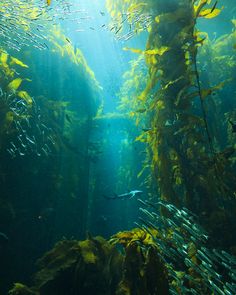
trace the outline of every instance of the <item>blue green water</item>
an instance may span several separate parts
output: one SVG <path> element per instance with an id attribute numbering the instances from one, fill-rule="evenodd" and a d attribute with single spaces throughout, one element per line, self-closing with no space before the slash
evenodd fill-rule
<path id="1" fill-rule="evenodd" d="M 138 90 L 134 87 L 125 85 L 132 63 L 140 56 L 124 47 L 134 48 L 145 51 L 150 32 L 146 30 L 126 40 L 112 29 L 112 20 L 106 8 L 105 1 L 71 1 L 74 6 L 66 10 L 67 3 L 52 1 L 48 15 L 61 6 L 65 20 L 58 17 L 49 20 L 39 19 L 25 31 L 33 33 L 23 38 L 22 27 L 10 23 L 16 12 L 18 17 L 23 8 L 9 10 L 9 1 L 0 5 L 0 30 L 1 62 L 0 85 L 1 89 L 0 126 L 0 233 L 0 289 L 1 294 L 6 294 L 13 282 L 22 282 L 30 284 L 32 274 L 36 271 L 35 261 L 62 239 L 85 239 L 87 234 L 108 238 L 117 232 L 134 228 L 140 214 L 140 204 L 136 197 L 118 197 L 135 189 L 142 191 L 142 200 L 158 201 L 162 193 L 158 186 L 160 175 L 153 173 L 152 153 L 146 148 L 146 144 L 136 139 L 146 129 L 151 129 L 150 119 L 153 115 L 153 109 L 148 115 L 146 110 L 136 108 L 134 104 L 135 98 L 144 90 L 145 80 L 141 81 Z M 204 45 L 199 48 L 197 63 L 202 87 L 206 89 L 227 80 L 226 84 L 213 90 L 206 108 L 209 130 L 216 154 L 230 148 L 235 149 L 235 134 L 233 130 L 236 118 L 235 105 L 235 18 L 236 8 L 232 0 L 217 2 L 217 7 L 225 6 L 220 15 L 213 19 L 198 19 L 197 28 L 207 33 L 211 48 Z M 235 196 L 235 185 L 227 175 L 235 175 L 235 155 L 229 155 L 230 161 L 226 170 L 220 170 L 220 177 L 226 176 L 225 188 L 232 187 L 234 198 L 218 200 L 213 204 L 219 209 L 210 222 L 216 225 L 212 229 L 212 247 L 220 247 L 235 254 L 235 226 L 232 221 L 236 211 Z M 209 214 L 208 209 L 213 211 L 215 207 L 204 209 L 204 191 L 200 190 L 201 196 L 194 195 L 190 208 L 198 212 L 199 224 Z M 137 69 L 143 76 L 137 77 L 147 77 L 151 73 L 144 58 Z M 199 99 L 194 106 L 194 114 L 202 116 Z M 130 99 L 131 103 L 122 104 L 122 99 L 126 94 Z M 20 86 L 13 86 L 8 84 L 21 78 Z M 191 170 L 195 170 L 190 161 L 185 165 Z M 177 190 L 177 194 L 181 194 L 182 190 L 181 185 Z M 4 15 L 4 8 L 9 12 L 8 16 Z M 140 122 L 135 121 L 137 116 L 141 116 Z M 161 87 L 157 84 L 154 92 Z M 73 9 L 78 9 L 78 12 L 72 13 Z M 43 4 L 36 1 L 36 6 Z M 220 226 L 224 220 L 224 228 Z M 221 47 L 220 41 L 225 42 Z M 144 173 L 140 173 L 145 166 Z M 228 40 L 225 36 L 231 36 Z"/>

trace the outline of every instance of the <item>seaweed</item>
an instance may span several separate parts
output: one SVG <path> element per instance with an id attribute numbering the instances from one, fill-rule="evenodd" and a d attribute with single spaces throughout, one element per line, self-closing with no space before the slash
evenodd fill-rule
<path id="1" fill-rule="evenodd" d="M 143 167 L 152 167 L 152 179 L 149 178 L 150 186 L 155 189 L 161 199 L 169 201 L 179 206 L 186 206 L 199 214 L 207 211 L 206 215 L 218 210 L 224 202 L 230 202 L 235 198 L 234 151 L 232 135 L 229 131 L 231 142 L 227 139 L 228 145 L 219 144 L 217 136 L 213 131 L 213 127 L 223 122 L 211 116 L 216 108 L 220 114 L 220 108 L 213 99 L 214 94 L 224 90 L 225 85 L 232 87 L 234 62 L 233 47 L 235 35 L 235 31 L 212 44 L 207 34 L 197 29 L 198 18 L 210 19 L 216 17 L 221 13 L 222 9 L 217 7 L 218 2 L 204 1 L 186 1 L 147 1 L 144 6 L 138 7 L 139 1 L 115 1 L 108 1 L 111 15 L 114 19 L 133 5 L 137 5 L 137 13 L 145 12 L 152 15 L 153 19 L 148 30 L 148 39 L 145 50 L 135 49 L 129 49 L 133 52 L 140 54 L 145 61 L 148 69 L 148 74 L 146 80 L 146 86 L 142 86 L 143 90 L 138 95 L 135 81 L 141 77 L 140 71 L 133 72 L 134 66 L 125 76 L 126 80 L 121 95 L 122 105 L 133 105 L 132 115 L 138 124 L 145 122 L 149 129 L 147 133 L 146 129 L 136 139 L 146 145 L 146 160 Z M 224 72 L 229 72 L 217 82 L 214 78 L 215 72 L 211 71 L 210 77 L 212 86 L 206 83 L 205 76 L 201 70 L 201 62 L 207 60 L 203 53 L 215 56 L 211 59 L 212 65 L 219 60 L 224 66 Z M 217 44 L 228 44 L 226 40 L 230 40 L 231 51 L 223 57 Z M 122 97 L 126 89 L 133 94 L 133 98 L 128 103 Z M 227 159 L 221 156 L 229 147 L 233 151 Z M 145 112 L 137 113 L 134 109 L 141 109 L 145 107 Z M 128 75 L 133 75 L 134 86 L 132 91 L 132 83 Z M 215 225 L 209 223 L 204 219 L 210 227 Z M 222 134 L 226 133 L 221 128 Z M 139 102 L 140 108 L 136 108 Z M 234 120 L 234 115 L 230 118 Z"/>
<path id="2" fill-rule="evenodd" d="M 125 255 L 122 270 L 122 279 L 119 284 L 116 294 L 122 295 L 131 294 L 146 294 L 144 295 L 153 294 L 169 294 L 169 286 L 166 266 L 160 257 L 159 249 L 152 237 L 152 235 L 141 229 L 137 228 L 130 231 L 120 232 L 111 237 L 110 242 L 114 244 L 120 244 L 124 247 Z M 149 229 L 151 232 L 157 234 L 156 230 Z"/>
<path id="3" fill-rule="evenodd" d="M 115 290 L 120 278 L 120 271 L 123 258 L 113 246 L 101 237 L 89 237 L 88 239 L 83 241 L 69 240 L 63 240 L 57 243 L 53 249 L 45 254 L 37 263 L 39 270 L 34 277 L 34 285 L 31 289 L 27 287 L 28 290 L 38 290 L 37 292 L 42 295 L 51 294 L 115 294 Z M 9 294 L 19 294 L 14 292 L 18 290 L 18 283 Z M 21 294 L 36 294 L 32 292 L 33 293 L 18 293 Z"/>
<path id="4" fill-rule="evenodd" d="M 11 295 L 39 295 L 39 293 L 37 292 L 35 292 L 25 285 L 21 284 L 22 283 L 15 283 L 12 289 L 10 290 L 9 290 L 8 294 Z"/>
<path id="5" fill-rule="evenodd" d="M 30 288 L 17 282 L 8 294 L 39 294 L 43 295 L 50 294 L 120 294 L 144 294 L 148 295 L 155 294 L 168 294 L 168 284 L 167 271 L 164 264 L 160 258 L 158 252 L 159 250 L 149 234 L 140 229 L 135 229 L 129 232 L 120 232 L 113 236 L 107 241 L 101 237 L 92 237 L 89 235 L 87 239 L 83 241 L 71 240 L 63 240 L 59 242 L 37 262 L 39 270 L 34 277 L 34 285 Z M 124 246 L 124 251 L 119 252 L 117 249 L 118 245 Z"/>

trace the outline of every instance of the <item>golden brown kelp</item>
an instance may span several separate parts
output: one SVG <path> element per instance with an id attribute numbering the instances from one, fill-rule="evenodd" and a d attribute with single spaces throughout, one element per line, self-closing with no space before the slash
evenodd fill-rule
<path id="1" fill-rule="evenodd" d="M 205 154 L 204 138 L 201 132 L 204 127 L 204 122 L 201 118 L 194 114 L 191 91 L 196 81 L 196 74 L 193 70 L 193 58 L 196 57 L 196 37 L 194 36 L 195 22 L 195 12 L 193 4 L 188 1 L 173 1 L 167 5 L 160 0 L 155 6 L 157 14 L 150 34 L 147 49 L 160 48 L 165 47 L 169 49 L 161 55 L 155 55 L 155 61 L 151 60 L 147 60 L 150 69 L 151 79 L 155 79 L 158 72 L 161 87 L 155 96 L 153 103 L 155 111 L 153 118 L 152 125 L 157 128 L 157 132 L 152 136 L 158 138 L 155 145 L 151 145 L 155 161 L 153 167 L 160 188 L 161 198 L 167 200 L 174 202 L 175 204 L 190 203 L 195 194 L 193 183 L 193 179 L 196 180 L 196 169 L 205 170 L 201 167 L 194 167 L 198 162 L 201 154 Z M 161 108 L 157 105 L 158 100 L 162 102 Z"/>
<path id="2" fill-rule="evenodd" d="M 88 140 L 91 119 L 95 115 L 99 102 L 99 87 L 94 76 L 80 50 L 74 50 L 71 44 L 66 45 L 65 38 L 60 31 L 60 36 L 56 36 L 53 43 L 53 32 L 50 36 L 51 49 L 39 51 L 35 48 L 12 55 L 4 51 L 0 51 L 0 86 L 2 90 L 0 104 L 0 133 L 1 171 L 0 175 L 1 189 L 1 204 L 9 204 L 9 208 L 1 207 L 2 218 L 4 218 L 4 233 L 10 236 L 13 252 L 19 250 L 21 254 L 27 253 L 29 248 L 34 248 L 28 261 L 20 261 L 20 255 L 14 256 L 12 264 L 16 265 L 20 264 L 29 274 L 31 262 L 53 243 L 57 235 L 61 236 L 64 229 L 70 235 L 74 234 L 85 235 L 87 221 L 88 193 L 89 180 L 88 173 Z M 7 285 L 16 276 L 17 268 L 7 269 L 3 284 Z M 16 114 L 22 103 L 25 112 Z M 77 83 L 69 82 L 72 74 Z M 6 150 L 10 144 L 11 149 L 9 155 Z M 17 220 L 9 214 L 13 211 L 12 215 L 18 216 Z M 47 145 L 42 146 L 46 139 L 48 141 Z M 51 61 L 45 66 L 45 60 Z M 29 231 L 33 235 L 28 239 Z M 8 263 L 7 258 L 1 264 Z M 55 43 L 60 41 L 57 49 Z M 26 146 L 28 153 L 24 153 Z M 13 99 L 17 105 L 12 104 Z M 13 238 L 8 234 L 12 232 Z M 69 217 L 72 222 L 67 222 Z M 33 81 L 27 81 L 28 77 Z M 59 217 L 56 224 L 55 219 Z"/>
<path id="3" fill-rule="evenodd" d="M 155 19 L 148 29 L 149 35 L 146 50 L 130 49 L 133 53 L 143 54 L 149 69 L 149 77 L 145 89 L 137 99 L 145 105 L 145 114 L 150 115 L 149 131 L 145 130 L 137 139 L 148 144 L 148 154 L 151 154 L 151 166 L 153 170 L 153 175 L 162 199 L 167 200 L 179 205 L 184 204 L 199 212 L 210 212 L 219 205 L 221 199 L 233 199 L 234 191 L 234 178 L 229 166 L 215 149 L 211 126 L 208 121 L 208 110 L 205 101 L 211 94 L 222 89 L 229 80 L 216 82 L 211 86 L 202 85 L 200 73 L 197 60 L 198 50 L 200 46 L 204 45 L 206 34 L 198 32 L 196 28 L 196 22 L 198 18 L 213 18 L 219 14 L 220 10 L 217 6 L 217 2 L 205 1 L 186 1 L 148 1 L 142 4 L 138 1 L 129 1 L 124 4 L 120 3 L 110 7 L 112 16 L 119 16 L 115 9 L 127 9 L 127 6 L 137 10 L 149 12 Z"/>
<path id="4" fill-rule="evenodd" d="M 151 235 L 140 229 L 135 229 L 128 232 L 120 232 L 113 236 L 109 242 L 101 237 L 90 237 L 84 241 L 68 240 L 64 240 L 57 243 L 53 249 L 45 254 L 37 263 L 39 270 L 34 277 L 34 285 L 31 289 L 19 283 L 18 282 L 8 294 L 39 294 L 43 295 L 52 294 L 70 295 L 83 294 L 104 294 L 115 295 L 136 294 L 148 295 L 169 294 L 169 289 L 167 275 L 167 270 L 159 256 L 159 251 L 152 239 Z M 118 245 L 124 247 L 124 252 L 120 253 L 116 248 Z"/>
<path id="5" fill-rule="evenodd" d="M 136 228 L 131 231 L 124 232 L 120 232 L 111 237 L 110 241 L 114 244 L 120 244 L 124 247 L 125 255 L 122 270 L 122 279 L 120 282 L 116 292 L 117 295 L 138 294 L 143 294 L 147 295 L 152 294 L 169 294 L 169 287 L 166 267 L 159 255 L 159 250 L 152 238 L 152 235 L 140 229 Z"/>
<path id="6" fill-rule="evenodd" d="M 7 138 L 10 139 L 12 134 L 16 133 L 16 128 L 14 123 L 22 121 L 26 118 L 30 116 L 31 112 L 32 103 L 33 103 L 31 96 L 22 88 L 21 84 L 26 83 L 23 81 L 30 81 L 29 79 L 17 76 L 17 72 L 22 68 L 27 68 L 28 66 L 18 59 L 12 56 L 5 51 L 1 50 L 0 53 L 0 121 L 1 125 L 0 130 L 1 143 L 0 148 L 6 148 Z"/>
<path id="7" fill-rule="evenodd" d="M 30 69 L 33 80 L 33 93 L 35 101 L 40 112 L 40 118 L 43 123 L 50 131 L 49 143 L 48 145 L 52 152 L 46 150 L 41 153 L 44 158 L 50 155 L 51 171 L 48 180 L 52 185 L 54 194 L 62 194 L 63 188 L 66 192 L 68 203 L 70 198 L 75 201 L 78 194 L 84 196 L 84 204 L 79 207 L 83 209 L 78 215 L 85 221 L 80 222 L 81 226 L 81 231 L 85 234 L 85 230 L 82 225 L 85 227 L 87 212 L 84 208 L 87 208 L 87 188 L 84 183 L 88 183 L 89 165 L 88 144 L 92 117 L 96 114 L 100 101 L 100 87 L 93 72 L 89 67 L 83 54 L 79 48 L 75 48 L 67 39 L 60 28 L 55 28 L 49 32 L 47 38 L 51 48 L 43 51 L 33 50 L 21 53 Z M 39 75 L 46 59 L 51 61 L 46 67 L 45 75 Z M 63 169 L 61 167 L 63 160 L 59 157 L 62 153 L 67 160 Z M 45 131 L 42 137 L 48 137 Z M 79 83 L 72 83 L 75 79 Z M 73 72 L 73 79 L 70 78 Z M 37 63 L 34 62 L 37 57 Z M 37 131 L 37 127 L 33 132 Z M 79 163 L 74 159 L 78 159 Z M 65 175 L 69 175 L 68 179 Z M 57 203 L 56 199 L 53 203 Z"/>
<path id="8" fill-rule="evenodd" d="M 54 248 L 39 260 L 38 264 L 41 270 L 36 275 L 35 280 L 37 288 L 40 290 L 40 294 L 107 294 L 113 294 L 116 286 L 119 280 L 119 272 L 122 259 L 116 249 L 101 237 L 90 238 L 79 242 L 74 240 L 68 241 L 62 241 L 56 244 Z"/>
<path id="9" fill-rule="evenodd" d="M 163 218 L 158 214 L 156 205 L 148 201 L 141 201 L 143 208 L 139 209 L 149 218 L 144 219 L 140 218 L 139 228 L 116 233 L 107 241 L 101 237 L 89 237 L 85 241 L 69 240 L 63 240 L 58 243 L 37 262 L 39 270 L 34 277 L 34 285 L 31 289 L 17 282 L 9 294 L 56 294 L 60 295 L 93 294 L 125 295 L 130 294 L 150 295 L 169 294 L 183 294 L 190 293 L 197 294 L 228 293 L 234 286 L 233 266 L 236 262 L 235 257 L 223 250 L 208 248 L 206 244 L 208 236 L 204 229 L 196 221 L 193 213 L 185 208 L 181 210 L 171 204 L 160 201 L 161 206 L 165 207 L 170 214 L 169 218 Z"/>
<path id="10" fill-rule="evenodd" d="M 28 287 L 27 286 L 20 283 L 15 283 L 12 289 L 10 290 L 9 290 L 8 294 L 11 295 L 39 295 L 39 293 L 32 290 Z"/>

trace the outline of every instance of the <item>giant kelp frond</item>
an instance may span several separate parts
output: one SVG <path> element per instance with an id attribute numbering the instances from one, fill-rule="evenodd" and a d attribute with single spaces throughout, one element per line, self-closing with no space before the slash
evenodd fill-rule
<path id="1" fill-rule="evenodd" d="M 197 18 L 198 17 L 209 18 L 213 18 L 219 15 L 223 7 L 221 9 L 217 8 L 218 1 L 215 1 L 213 5 L 209 8 L 205 8 L 205 6 L 209 4 L 210 5 L 212 1 L 202 0 L 200 0 L 197 5 L 194 6 L 195 17 Z"/>
<path id="2" fill-rule="evenodd" d="M 124 246 L 125 247 L 127 247 L 133 243 L 137 243 L 144 246 L 155 246 L 155 244 L 152 238 L 151 234 L 142 230 L 143 229 L 136 228 L 134 230 L 128 231 L 119 232 L 111 237 L 109 241 L 112 244 L 120 244 Z M 154 229 L 150 229 L 151 233 L 156 236 L 158 235 L 158 232 Z"/>
<path id="3" fill-rule="evenodd" d="M 9 290 L 8 295 L 39 295 L 39 293 L 37 292 L 35 292 L 25 285 L 21 283 L 14 283 L 13 289 Z"/>
<path id="4" fill-rule="evenodd" d="M 217 7 L 218 2 L 204 1 L 195 1 L 191 4 L 183 1 L 173 1 L 168 7 L 164 1 L 154 3 L 148 2 L 151 6 L 144 6 L 151 11 L 155 11 L 155 19 L 149 31 L 149 38 L 145 50 L 124 47 L 125 49 L 144 57 L 148 70 L 145 85 L 132 106 L 127 100 L 134 101 L 127 97 L 126 106 L 130 105 L 133 117 L 142 117 L 142 122 L 148 123 L 148 129 L 143 131 L 136 139 L 146 144 L 153 171 L 154 182 L 157 180 L 162 199 L 179 203 L 191 204 L 194 195 L 198 197 L 203 194 L 214 203 L 213 199 L 222 198 L 229 198 L 233 197 L 233 191 L 224 185 L 225 180 L 229 184 L 226 178 L 222 179 L 221 175 L 226 166 L 222 167 L 218 170 L 218 162 L 215 158 L 216 148 L 215 139 L 212 133 L 212 125 L 208 117 L 208 104 L 216 93 L 220 93 L 226 84 L 232 85 L 232 73 L 216 82 L 214 78 L 209 86 L 203 82 L 197 60 L 198 51 L 207 51 L 210 40 L 206 33 L 198 31 L 195 26 L 198 17 L 212 18 L 218 15 L 220 11 Z M 228 60 L 233 65 L 234 57 L 229 55 L 225 58 L 218 54 L 217 59 L 223 62 Z M 139 113 L 135 113 L 133 105 L 139 102 L 141 106 L 136 110 L 143 110 Z M 214 45 L 216 51 L 218 47 L 219 39 Z M 133 78 L 138 77 L 138 72 Z M 233 50 L 233 42 L 230 49 Z M 214 179 L 215 185 L 213 185 L 212 179 Z M 228 72 L 225 69 L 222 73 Z M 115 9 L 119 9 L 118 4 Z M 145 163 L 144 167 L 149 164 Z"/>

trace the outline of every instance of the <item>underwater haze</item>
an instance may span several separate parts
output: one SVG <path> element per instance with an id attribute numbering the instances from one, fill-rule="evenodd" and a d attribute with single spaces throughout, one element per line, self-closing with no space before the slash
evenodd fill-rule
<path id="1" fill-rule="evenodd" d="M 169 294 L 236 295 L 236 32 L 236 0 L 14 0 L 2 0 L 0 4 L 0 295 L 164 295 Z"/>

